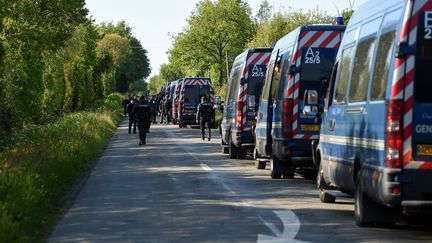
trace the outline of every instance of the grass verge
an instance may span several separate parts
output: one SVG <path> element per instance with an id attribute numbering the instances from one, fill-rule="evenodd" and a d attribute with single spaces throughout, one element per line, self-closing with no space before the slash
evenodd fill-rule
<path id="1" fill-rule="evenodd" d="M 8 140 L 8 144 L 0 153 L 0 242 L 42 242 L 55 223 L 61 213 L 62 205 L 62 198 L 85 168 L 88 162 L 98 157 L 106 147 L 118 124 L 122 118 L 121 96 L 116 93 L 97 103 L 92 109 L 78 113 L 68 115 L 51 124 L 39 126 L 30 126 L 13 134 Z"/>

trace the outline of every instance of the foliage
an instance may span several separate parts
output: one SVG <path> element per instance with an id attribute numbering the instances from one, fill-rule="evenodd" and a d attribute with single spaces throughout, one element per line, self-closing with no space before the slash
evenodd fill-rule
<path id="1" fill-rule="evenodd" d="M 350 19 L 354 12 L 354 10 L 352 9 L 346 9 L 342 11 L 341 15 L 344 19 L 344 24 L 347 25 Z"/>
<path id="2" fill-rule="evenodd" d="M 255 20 L 260 24 L 264 21 L 268 20 L 271 16 L 272 7 L 267 0 L 263 0 L 260 4 L 260 8 L 259 8 L 258 12 L 255 17 Z"/>
<path id="3" fill-rule="evenodd" d="M 295 29 L 301 25 L 314 24 L 329 24 L 333 22 L 333 18 L 325 13 L 318 10 L 314 10 L 302 11 L 304 10 L 295 11 L 289 10 L 287 13 L 279 12 L 274 13 L 270 18 L 266 19 L 258 26 L 257 31 L 255 36 L 248 45 L 250 48 L 257 47 L 271 47 L 273 43 Z"/>
<path id="4" fill-rule="evenodd" d="M 251 17 L 251 10 L 247 3 L 237 0 L 219 0 L 215 2 L 208 0 L 202 0 L 196 6 L 196 8 L 188 20 L 188 25 L 183 32 L 179 33 L 174 39 L 173 47 L 169 52 L 169 60 L 180 70 L 187 74 L 195 72 L 195 74 L 202 74 L 206 72 L 210 69 L 214 69 L 218 70 L 219 75 L 219 85 L 223 84 L 226 54 L 232 58 L 228 63 L 232 63 L 233 59 L 238 53 L 242 52 L 246 43 L 251 39 L 254 34 L 254 24 Z"/>
<path id="5" fill-rule="evenodd" d="M 41 241 L 56 221 L 61 209 L 60 199 L 87 165 L 88 161 L 97 157 L 106 146 L 109 140 L 122 116 L 120 103 L 123 97 L 119 95 L 112 95 L 96 103 L 93 109 L 83 112 L 68 115 L 49 125 L 36 125 L 30 126 L 18 133 L 14 133 L 5 149 L 0 154 L 0 239 L 4 242 L 28 242 Z"/>

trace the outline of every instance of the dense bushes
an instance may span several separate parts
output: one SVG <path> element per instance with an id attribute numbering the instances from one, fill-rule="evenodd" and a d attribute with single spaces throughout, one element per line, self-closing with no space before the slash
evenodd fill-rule
<path id="1" fill-rule="evenodd" d="M 57 218 L 61 207 L 59 200 L 86 166 L 88 162 L 100 154 L 106 146 L 109 140 L 122 116 L 122 112 L 120 104 L 122 97 L 118 95 L 111 95 L 100 101 L 91 109 L 78 113 L 68 115 L 49 125 L 33 125 L 13 135 L 8 141 L 8 145 L 0 154 L 0 215 L 0 240 L 8 242 L 23 241 L 32 242 L 41 240 Z"/>
<path id="2" fill-rule="evenodd" d="M 104 24 L 97 26 L 88 18 L 84 0 L 46 0 L 42 1 L 22 0 L 7 1 L 0 0 L 0 133 L 9 133 L 15 129 L 19 129 L 31 124 L 44 124 L 72 111 L 82 110 L 98 100 L 115 91 L 127 92 L 130 85 L 139 79 L 145 79 L 149 74 L 150 70 L 146 51 L 138 40 L 132 36 L 130 28 L 123 22 L 116 24 Z"/>

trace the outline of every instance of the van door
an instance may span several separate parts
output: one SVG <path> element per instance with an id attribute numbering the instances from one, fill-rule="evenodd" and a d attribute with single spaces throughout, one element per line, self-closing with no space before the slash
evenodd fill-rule
<path id="1" fill-rule="evenodd" d="M 404 200 L 416 199 L 420 200 L 417 196 L 422 195 L 422 200 L 432 200 L 432 189 L 429 185 L 432 174 L 432 114 L 431 75 L 430 69 L 432 66 L 432 0 L 427 1 L 414 1 L 414 11 L 419 10 L 413 13 L 409 28 L 414 30 L 417 25 L 416 39 L 408 35 L 409 46 L 416 45 L 414 68 L 411 64 L 412 56 L 408 56 L 407 61 L 407 68 L 405 80 L 406 84 L 405 89 L 405 103 L 404 112 L 405 116 L 404 123 L 405 130 L 404 139 L 404 174 L 409 176 L 409 183 L 404 183 Z M 410 74 L 414 71 L 414 80 Z M 411 157 L 409 152 L 411 149 Z M 412 115 L 412 118 L 407 117 Z"/>
<path id="2" fill-rule="evenodd" d="M 330 77 L 337 52 L 337 48 L 317 48 L 309 47 L 307 48 L 303 48 L 301 66 L 301 76 L 300 81 L 298 109 L 299 110 L 298 123 L 298 133 L 304 137 L 313 138 L 318 138 L 320 127 L 320 122 L 317 118 L 317 115 L 324 105 L 324 99 L 330 78 Z M 318 95 L 317 100 L 317 104 L 308 104 L 305 95 L 305 90 L 309 93 L 315 93 Z"/>

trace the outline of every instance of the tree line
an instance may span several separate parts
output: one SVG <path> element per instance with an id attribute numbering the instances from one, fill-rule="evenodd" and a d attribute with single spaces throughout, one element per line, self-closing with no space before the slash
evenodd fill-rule
<path id="1" fill-rule="evenodd" d="M 124 22 L 95 24 L 85 7 L 85 0 L 45 0 L 41 1 L 27 0 L 0 0 L 0 136 L 29 124 L 39 124 L 51 121 L 67 113 L 87 108 L 97 100 L 102 98 L 113 92 L 125 92 L 131 89 L 143 89 L 143 80 L 149 76 L 150 68 L 147 52 L 143 47 L 138 39 L 132 35 L 130 27 Z"/>
<path id="2" fill-rule="evenodd" d="M 221 87 L 227 83 L 228 78 L 227 65 L 229 70 L 236 56 L 247 48 L 260 47 L 271 47 L 273 43 L 299 26 L 307 24 L 332 24 L 335 18 L 318 9 L 308 10 L 294 10 L 290 8 L 286 11 L 275 11 L 267 0 L 262 1 L 258 12 L 254 17 L 248 2 L 241 0 L 200 0 L 195 7 L 187 21 L 187 24 L 181 32 L 172 37 L 174 43 L 168 52 L 168 63 L 161 65 L 159 74 L 150 78 L 149 85 L 150 91 L 154 93 L 159 91 L 160 87 L 166 82 L 172 81 L 185 76 L 194 76 L 199 75 L 210 76 L 215 84 Z M 340 13 L 348 21 L 353 12 L 352 8 L 344 10 Z M 221 88 L 221 92 L 225 90 Z"/>

